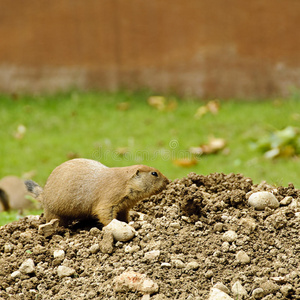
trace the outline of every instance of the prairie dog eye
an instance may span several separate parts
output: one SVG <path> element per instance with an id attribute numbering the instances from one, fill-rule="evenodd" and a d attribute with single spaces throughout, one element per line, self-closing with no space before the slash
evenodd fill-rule
<path id="1" fill-rule="evenodd" d="M 157 172 L 151 172 L 151 176 L 152 175 L 156 177 L 158 177 L 158 176 Z"/>

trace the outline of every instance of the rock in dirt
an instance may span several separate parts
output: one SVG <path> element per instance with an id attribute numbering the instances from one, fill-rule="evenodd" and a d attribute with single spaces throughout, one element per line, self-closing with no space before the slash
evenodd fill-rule
<path id="1" fill-rule="evenodd" d="M 232 298 L 227 294 L 217 288 L 214 288 L 214 286 L 211 290 L 208 300 L 235 300 Z"/>
<path id="2" fill-rule="evenodd" d="M 146 259 L 151 261 L 156 260 L 157 260 L 160 255 L 160 250 L 153 250 L 145 253 L 145 257 Z"/>
<path id="3" fill-rule="evenodd" d="M 245 288 L 244 288 L 240 282 L 241 281 L 237 281 L 233 284 L 232 288 L 232 292 L 235 298 L 240 299 L 246 299 L 247 297 L 247 292 Z"/>
<path id="4" fill-rule="evenodd" d="M 57 269 L 57 273 L 60 278 L 73 276 L 75 273 L 75 269 L 69 267 L 63 266 L 59 266 Z"/>
<path id="5" fill-rule="evenodd" d="M 52 236 L 56 231 L 58 227 L 59 223 L 59 221 L 58 219 L 54 219 L 49 222 L 45 224 L 39 226 L 38 233 L 46 237 Z"/>
<path id="6" fill-rule="evenodd" d="M 264 290 L 261 288 L 257 288 L 255 289 L 254 289 L 252 293 L 252 297 L 255 299 L 260 299 L 264 297 Z"/>
<path id="7" fill-rule="evenodd" d="M 230 242 L 234 242 L 237 238 L 237 234 L 236 232 L 232 230 L 230 230 L 226 231 L 223 235 L 223 241 Z"/>
<path id="8" fill-rule="evenodd" d="M 108 230 L 104 231 L 103 237 L 100 243 L 99 244 L 100 251 L 105 254 L 105 253 L 110 254 L 113 252 L 114 246 L 114 237 L 112 232 Z"/>
<path id="9" fill-rule="evenodd" d="M 22 264 L 19 269 L 20 272 L 24 274 L 30 274 L 34 272 L 35 270 L 35 265 L 33 260 L 32 259 L 29 259 L 25 260 Z"/>
<path id="10" fill-rule="evenodd" d="M 263 210 L 267 207 L 275 209 L 279 207 L 279 203 L 275 196 L 270 192 L 266 191 L 262 191 L 260 192 L 256 192 L 251 195 L 248 200 L 248 204 L 258 210 Z"/>
<path id="11" fill-rule="evenodd" d="M 103 228 L 103 231 L 108 231 L 112 232 L 113 236 L 116 241 L 120 241 L 125 242 L 130 240 L 134 237 L 136 233 L 135 229 L 126 223 L 124 222 L 119 221 L 115 219 L 108 224 L 108 225 Z"/>
<path id="12" fill-rule="evenodd" d="M 246 264 L 250 263 L 250 258 L 246 252 L 242 250 L 240 250 L 236 255 L 236 260 L 240 263 L 242 264 Z"/>
<path id="13" fill-rule="evenodd" d="M 158 290 L 158 284 L 145 276 L 147 275 L 132 271 L 127 271 L 129 272 L 125 272 L 118 276 L 114 278 L 114 290 L 117 292 L 124 292 L 129 290 L 133 291 L 137 291 L 142 293 L 145 294 L 152 294 L 157 292 Z"/>
<path id="14" fill-rule="evenodd" d="M 53 257 L 57 259 L 62 260 L 65 258 L 65 251 L 63 250 L 54 250 L 53 255 Z"/>
<path id="15" fill-rule="evenodd" d="M 222 291 L 227 294 L 231 293 L 230 292 L 230 290 L 221 282 L 217 282 L 213 287 L 218 289 Z"/>

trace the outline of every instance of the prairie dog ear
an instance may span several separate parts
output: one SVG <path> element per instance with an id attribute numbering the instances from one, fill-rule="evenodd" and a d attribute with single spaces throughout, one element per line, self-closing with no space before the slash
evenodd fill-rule
<path id="1" fill-rule="evenodd" d="M 135 175 L 138 176 L 139 176 L 140 171 L 141 170 L 137 169 Z"/>

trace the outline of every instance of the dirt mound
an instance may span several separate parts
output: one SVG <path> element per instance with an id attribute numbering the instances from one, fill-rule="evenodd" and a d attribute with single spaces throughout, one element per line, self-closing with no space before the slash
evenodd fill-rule
<path id="1" fill-rule="evenodd" d="M 38 227 L 46 221 L 41 217 L 26 217 L 17 222 L 0 227 L 0 299 L 141 299 L 144 293 L 134 290 L 120 290 L 115 288 L 115 277 L 127 271 L 134 271 L 145 275 L 158 285 L 158 291 L 151 295 L 150 299 L 207 299 L 212 286 L 219 282 L 218 287 L 224 290 L 232 297 L 250 299 L 300 299 L 300 192 L 291 184 L 287 187 L 274 187 L 267 184 L 253 185 L 252 180 L 239 174 L 226 175 L 217 173 L 206 176 L 190 173 L 187 177 L 170 183 L 165 191 L 139 203 L 135 208 L 136 213 L 132 213 L 133 225 L 138 235 L 128 242 L 115 242 L 112 253 L 103 253 L 101 246 L 103 242 L 103 232 L 93 224 L 88 226 L 78 225 L 68 228 L 60 227 L 54 235 L 46 238 L 38 233 Z M 280 203 L 280 208 L 257 211 L 247 205 L 247 200 L 252 193 L 257 191 L 271 191 Z"/>

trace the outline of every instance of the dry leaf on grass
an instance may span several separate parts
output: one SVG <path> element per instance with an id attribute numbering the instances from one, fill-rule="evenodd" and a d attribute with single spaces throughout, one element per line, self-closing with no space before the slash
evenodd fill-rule
<path id="1" fill-rule="evenodd" d="M 173 161 L 174 165 L 176 165 L 182 167 L 191 167 L 197 164 L 198 162 L 196 158 L 183 158 L 181 159 L 177 159 Z"/>
<path id="2" fill-rule="evenodd" d="M 155 108 L 160 111 L 172 111 L 176 109 L 177 107 L 177 102 L 175 99 L 171 99 L 169 100 L 162 96 L 150 96 L 147 101 L 149 105 Z"/>
<path id="3" fill-rule="evenodd" d="M 204 115 L 208 113 L 211 113 L 215 115 L 218 114 L 220 108 L 220 104 L 218 100 L 210 100 L 206 105 L 202 106 L 199 107 L 194 116 L 197 119 L 199 119 Z"/>
<path id="4" fill-rule="evenodd" d="M 195 155 L 210 154 L 216 153 L 222 150 L 226 147 L 226 140 L 222 138 L 218 138 L 212 137 L 208 140 L 210 141 L 206 144 L 201 145 L 198 147 L 192 147 L 189 149 L 190 153 Z"/>

